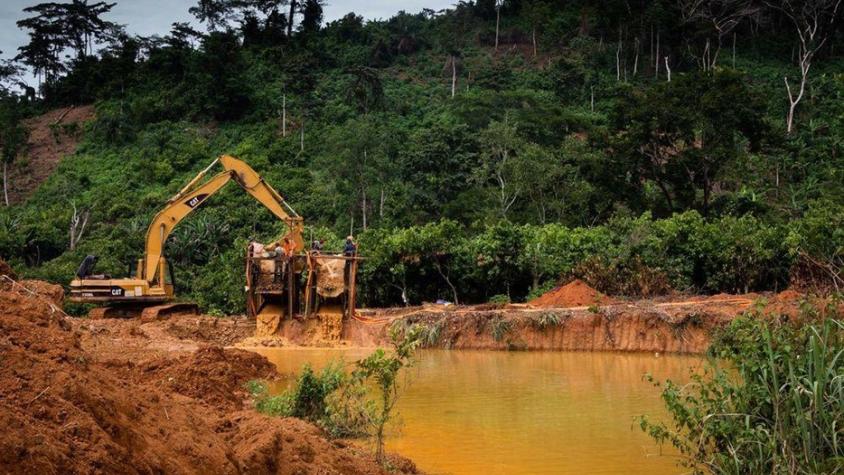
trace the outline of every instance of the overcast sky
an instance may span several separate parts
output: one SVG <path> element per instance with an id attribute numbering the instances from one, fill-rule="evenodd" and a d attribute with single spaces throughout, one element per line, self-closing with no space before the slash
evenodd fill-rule
<path id="1" fill-rule="evenodd" d="M 129 33 L 139 35 L 166 34 L 174 22 L 191 21 L 195 20 L 188 12 L 189 8 L 198 2 L 195 0 L 109 0 L 118 4 L 104 18 L 126 26 Z M 413 14 L 425 8 L 438 10 L 450 7 L 457 0 L 328 0 L 324 8 L 326 22 L 340 18 L 351 11 L 370 19 L 387 19 L 402 9 Z M 27 42 L 27 34 L 17 28 L 15 22 L 26 16 L 22 9 L 46 0 L 0 0 L 0 50 L 4 59 L 8 59 L 17 55 L 17 48 Z"/>

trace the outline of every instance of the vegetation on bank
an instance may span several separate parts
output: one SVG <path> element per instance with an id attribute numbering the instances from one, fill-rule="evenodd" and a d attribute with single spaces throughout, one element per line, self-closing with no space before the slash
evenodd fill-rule
<path id="1" fill-rule="evenodd" d="M 823 318 L 819 317 L 816 310 L 807 307 L 802 318 L 795 322 L 772 320 L 750 314 L 731 323 L 711 345 L 709 358 L 701 371 L 692 371 L 691 383 L 682 386 L 670 381 L 657 383 L 671 418 L 669 423 L 656 422 L 646 417 L 641 418 L 641 428 L 659 442 L 672 444 L 682 455 L 681 463 L 697 473 L 722 473 L 733 474 L 756 473 L 839 473 L 844 469 L 844 325 L 836 311 L 839 302 L 834 301 Z"/>
<path id="2" fill-rule="evenodd" d="M 388 351 L 378 348 L 370 355 L 354 363 L 354 369 L 348 373 L 340 361 L 331 363 L 318 374 L 306 363 L 293 387 L 280 395 L 269 395 L 266 384 L 256 380 L 247 383 L 247 388 L 253 396 L 255 410 L 273 416 L 296 417 L 311 421 L 324 429 L 333 437 L 371 437 L 375 446 L 376 460 L 383 465 L 387 462 L 384 447 L 387 425 L 395 417 L 394 409 L 402 387 L 399 377 L 401 370 L 412 365 L 415 351 L 421 342 L 421 327 L 413 326 L 399 331 L 391 331 L 392 348 Z"/>
<path id="3" fill-rule="evenodd" d="M 181 23 L 159 36 L 137 37 L 108 22 L 108 3 L 80 17 L 79 8 L 47 7 L 30 10 L 22 26 L 31 36 L 17 63 L 0 63 L 0 78 L 10 87 L 21 64 L 39 72 L 40 88 L 21 92 L 4 87 L 0 108 L 2 158 L 7 167 L 27 167 L 19 120 L 49 108 L 95 102 L 97 113 L 75 155 L 62 161 L 54 175 L 25 203 L 0 209 L 0 256 L 28 275 L 66 283 L 85 254 L 97 254 L 102 271 L 121 276 L 141 252 L 150 217 L 185 183 L 221 152 L 240 156 L 267 178 L 309 222 L 308 237 L 321 237 L 338 247 L 338 237 L 355 233 L 368 260 L 362 268 L 360 300 L 367 305 L 391 305 L 439 299 L 469 303 L 492 299 L 519 301 L 571 274 L 606 292 L 636 295 L 675 289 L 711 292 L 779 289 L 793 283 L 841 289 L 844 258 L 844 149 L 841 11 L 817 10 L 825 22 L 813 45 L 801 45 L 787 2 L 728 3 L 740 13 L 727 31 L 713 32 L 711 18 L 720 2 L 568 2 L 521 0 L 464 2 L 442 12 L 400 13 L 386 20 L 366 21 L 355 13 L 323 25 L 320 2 L 202 0 L 192 11 L 208 32 Z M 247 239 L 274 239 L 282 229 L 234 186 L 211 199 L 172 234 L 165 251 L 174 266 L 179 295 L 200 303 L 206 311 L 237 313 L 243 310 L 241 262 Z M 68 239 L 75 210 L 89 217 L 85 230 Z M 792 109 L 783 80 L 787 75 L 794 92 L 804 83 L 806 93 Z M 804 77 L 793 61 L 811 49 L 811 73 Z"/>

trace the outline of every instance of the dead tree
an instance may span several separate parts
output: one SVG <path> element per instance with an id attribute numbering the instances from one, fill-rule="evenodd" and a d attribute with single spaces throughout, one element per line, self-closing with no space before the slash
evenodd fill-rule
<path id="1" fill-rule="evenodd" d="M 452 51 L 449 56 L 443 68 L 444 74 L 447 70 L 451 77 L 451 98 L 454 98 L 456 94 L 458 73 L 460 65 L 459 63 L 460 59 L 460 55 L 457 51 Z"/>
<path id="2" fill-rule="evenodd" d="M 621 78 L 621 63 L 622 41 L 622 33 L 620 28 L 619 31 L 619 38 L 616 51 L 616 64 L 617 82 L 620 82 Z"/>
<path id="3" fill-rule="evenodd" d="M 73 210 L 69 228 L 69 250 L 75 250 L 84 233 L 87 224 L 90 216 L 90 210 L 84 210 L 80 211 L 73 201 L 71 203 Z"/>
<path id="4" fill-rule="evenodd" d="M 701 66 L 704 71 L 710 70 L 716 66 L 722 46 L 723 39 L 733 31 L 746 18 L 758 12 L 759 8 L 753 1 L 747 0 L 682 0 L 679 5 L 684 23 L 702 23 L 712 28 L 715 44 L 713 48 L 710 36 L 706 38 L 703 52 L 701 56 Z"/>
<path id="5" fill-rule="evenodd" d="M 495 4 L 496 14 L 496 20 L 495 43 L 495 52 L 498 52 L 499 40 L 500 12 L 503 0 L 496 0 Z"/>
<path id="6" fill-rule="evenodd" d="M 667 82 L 671 82 L 671 71 L 669 63 L 669 57 L 667 56 L 665 56 L 665 64 L 667 75 Z"/>
<path id="7" fill-rule="evenodd" d="M 3 171 L 2 169 L 3 177 L 3 187 L 5 207 L 9 207 L 10 205 L 8 193 L 8 178 L 7 169 L 8 163 L 4 159 L 3 164 Z"/>
<path id="8" fill-rule="evenodd" d="M 784 78 L 789 104 L 786 121 L 788 135 L 792 133 L 794 125 L 794 115 L 797 106 L 804 97 L 809 73 L 813 59 L 818 52 L 824 45 L 832 33 L 842 0 L 806 0 L 798 2 L 787 0 L 766 1 L 767 5 L 779 11 L 789 19 L 795 28 L 798 49 L 797 60 L 801 75 L 797 91 L 793 91 L 787 75 Z"/>

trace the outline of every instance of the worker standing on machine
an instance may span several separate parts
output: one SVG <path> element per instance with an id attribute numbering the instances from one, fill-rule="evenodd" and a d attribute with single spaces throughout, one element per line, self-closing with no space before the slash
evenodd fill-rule
<path id="1" fill-rule="evenodd" d="M 311 245 L 311 249 L 312 253 L 316 254 L 320 254 L 323 249 L 323 247 L 324 239 L 314 239 Z"/>
<path id="2" fill-rule="evenodd" d="M 357 246 L 352 235 L 348 235 L 346 240 L 343 251 L 343 255 L 347 258 L 354 258 L 357 253 Z M 350 282 L 350 277 L 352 265 L 352 259 L 347 259 L 345 263 L 344 270 L 344 284 L 348 290 Z"/>
<path id="3" fill-rule="evenodd" d="M 357 246 L 352 235 L 349 235 L 346 240 L 344 247 L 344 256 L 349 257 L 354 257 L 357 253 Z"/>

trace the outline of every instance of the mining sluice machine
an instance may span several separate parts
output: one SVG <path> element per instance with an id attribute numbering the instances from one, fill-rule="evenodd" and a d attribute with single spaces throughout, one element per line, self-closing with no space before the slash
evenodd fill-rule
<path id="1" fill-rule="evenodd" d="M 277 335 L 285 319 L 303 320 L 318 317 L 321 323 L 322 340 L 336 341 L 341 338 L 343 319 L 354 316 L 356 296 L 356 278 L 359 259 L 358 255 L 330 254 L 316 251 L 294 254 L 284 252 L 284 246 L 264 246 L 253 242 L 247 251 L 246 272 L 247 314 L 256 319 L 256 337 Z"/>

